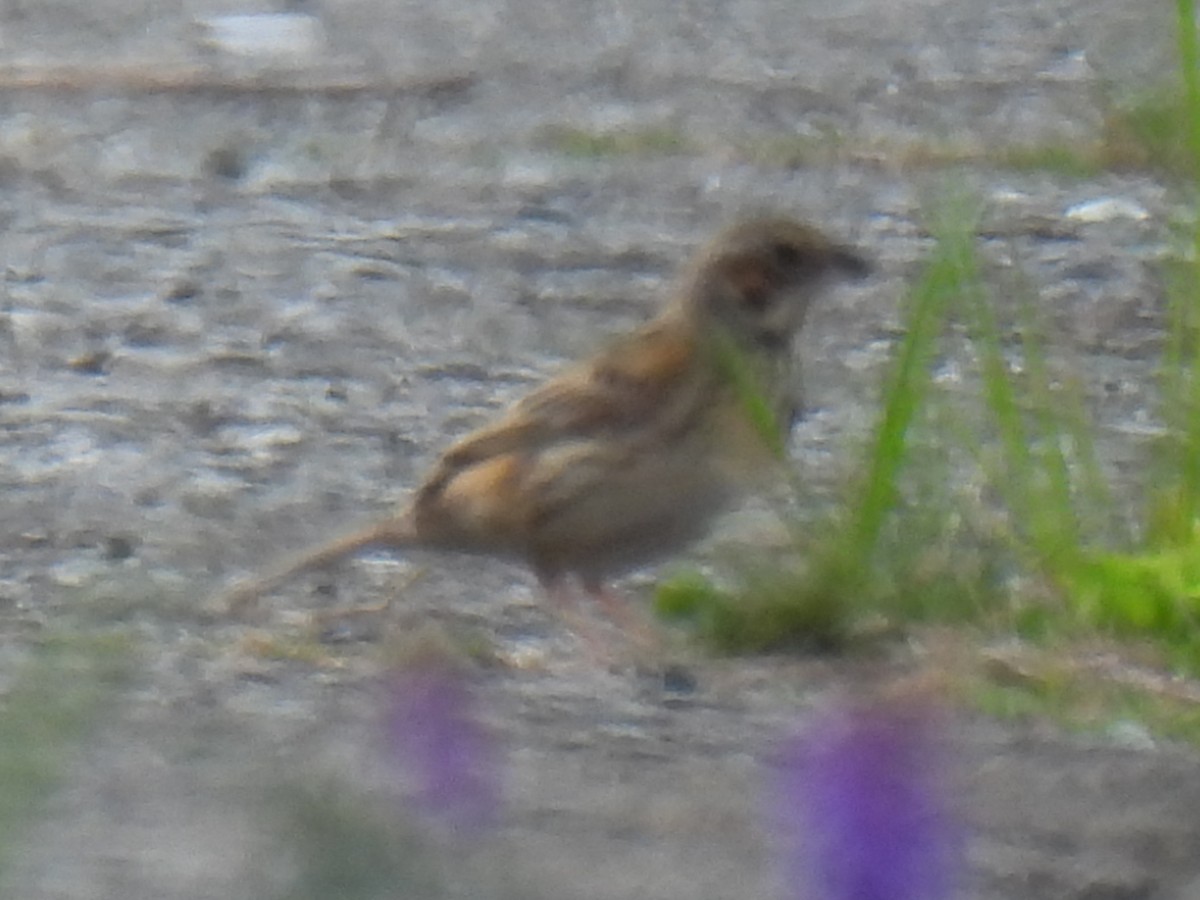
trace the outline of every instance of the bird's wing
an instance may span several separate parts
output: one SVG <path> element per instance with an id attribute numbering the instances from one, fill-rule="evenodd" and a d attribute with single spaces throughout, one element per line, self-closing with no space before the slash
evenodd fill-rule
<path id="1" fill-rule="evenodd" d="M 675 432 L 686 430 L 698 419 L 697 412 L 711 395 L 711 386 L 699 359 L 694 338 L 671 322 L 655 322 L 554 378 L 514 405 L 504 417 L 450 446 L 419 491 L 412 506 L 418 530 L 427 543 L 463 549 L 506 550 L 524 554 L 545 535 L 546 525 L 563 508 L 573 509 L 585 520 L 600 496 L 652 493 L 656 512 L 666 487 L 646 484 L 645 461 L 658 459 L 662 454 L 646 450 L 673 444 Z"/>
<path id="2" fill-rule="evenodd" d="M 438 468 L 456 470 L 506 453 L 535 453 L 540 449 L 562 442 L 648 431 L 667 424 L 668 408 L 682 400 L 680 388 L 697 364 L 694 338 L 676 328 L 654 323 L 614 344 L 590 360 L 568 369 L 519 401 L 500 420 L 463 438 L 445 452 Z"/>

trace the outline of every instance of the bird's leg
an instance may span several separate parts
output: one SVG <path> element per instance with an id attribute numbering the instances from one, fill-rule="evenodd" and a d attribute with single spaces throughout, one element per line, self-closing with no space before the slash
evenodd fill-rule
<path id="1" fill-rule="evenodd" d="M 604 664 L 610 663 L 612 655 L 611 647 L 597 631 L 595 622 L 581 611 L 576 601 L 577 597 L 568 576 L 562 573 L 539 572 L 538 577 L 540 584 L 556 615 L 582 642 L 593 661 Z"/>
<path id="2" fill-rule="evenodd" d="M 583 579 L 583 586 L 590 597 L 596 600 L 609 620 L 643 652 L 658 655 L 663 651 L 662 637 L 654 622 L 639 608 L 634 607 L 623 595 L 597 578 L 588 577 Z"/>

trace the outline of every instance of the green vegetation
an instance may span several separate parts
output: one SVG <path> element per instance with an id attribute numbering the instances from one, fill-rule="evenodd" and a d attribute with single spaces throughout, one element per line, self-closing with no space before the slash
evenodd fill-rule
<path id="1" fill-rule="evenodd" d="M 112 695 L 128 673 L 132 658 L 130 641 L 123 634 L 112 632 L 92 635 L 56 634 L 43 639 L 6 689 L 0 703 L 0 880 L 6 870 L 8 859 L 49 793 L 56 787 L 74 753 Z"/>
<path id="2" fill-rule="evenodd" d="M 928 401 L 933 358 L 950 307 L 965 286 L 977 282 L 972 238 L 977 211 L 961 200 L 947 206 L 934 223 L 937 247 L 907 299 L 906 336 L 897 351 L 879 419 L 867 450 L 862 476 L 845 506 L 849 513 L 833 521 L 797 527 L 798 540 L 814 533 L 828 536 L 806 555 L 808 564 L 783 571 L 756 564 L 742 567 L 739 587 L 729 592 L 718 590 L 692 574 L 668 583 L 660 590 L 657 603 L 660 615 L 690 621 L 704 639 L 725 652 L 753 652 L 793 646 L 842 647 L 865 620 L 894 619 L 896 613 L 936 612 L 945 597 L 950 608 L 958 591 L 945 589 L 963 580 L 950 559 L 940 571 L 931 571 L 928 556 L 916 548 L 931 545 L 929 528 L 939 529 L 946 516 L 930 517 L 930 496 L 910 504 L 901 477 L 914 450 L 912 427 Z M 910 505 L 913 514 L 898 531 L 891 517 Z M 882 556 L 894 563 L 885 568 L 877 564 Z"/>
<path id="3" fill-rule="evenodd" d="M 1171 86 L 1145 94 L 1133 101 L 1114 108 L 1106 117 L 1103 139 L 1110 165 L 1152 169 L 1194 180 L 1200 172 L 1200 53 L 1197 40 L 1194 0 L 1176 0 L 1178 52 L 1180 78 L 1178 87 Z"/>
<path id="4" fill-rule="evenodd" d="M 1001 167 L 1021 172 L 1047 172 L 1074 178 L 1084 178 L 1095 177 L 1107 168 L 1104 154 L 1099 151 L 1099 147 L 1085 145 L 1081 147 L 1070 143 L 1045 142 L 1037 145 L 1003 146 L 993 151 L 993 161 Z"/>
<path id="5" fill-rule="evenodd" d="M 960 196 L 949 196 L 931 214 L 930 229 L 937 242 L 906 301 L 905 337 L 897 348 L 879 417 L 840 516 L 796 525 L 799 562 L 782 565 L 761 560 L 738 566 L 729 588 L 718 587 L 692 573 L 663 584 L 656 600 L 661 616 L 688 623 L 698 636 L 720 652 L 755 652 L 800 647 L 852 649 L 864 638 L 931 625 L 960 624 L 980 643 L 992 636 L 1019 638 L 1063 658 L 1086 657 L 1099 647 L 1124 657 L 1136 653 L 1143 670 L 1200 678 L 1200 352 L 1200 220 L 1191 224 L 1170 267 L 1167 339 L 1161 369 L 1161 416 L 1169 434 L 1157 444 L 1141 515 L 1121 514 L 1095 457 L 1094 434 L 1077 389 L 1050 361 L 1038 298 L 1027 284 L 992 287 L 982 273 L 974 242 L 980 210 Z M 1005 684 L 971 676 L 976 701 L 988 708 L 1016 713 L 1033 709 L 1091 726 L 1133 717 L 1162 732 L 1200 739 L 1200 701 L 1146 688 L 1101 671 L 1068 668 Z M 1185 177 L 1200 172 L 1200 64 L 1192 0 L 1179 0 L 1182 99 L 1168 111 L 1150 104 L 1122 109 L 1122 141 L 1137 141 L 1140 163 Z M 930 377 L 952 321 L 966 338 L 978 389 L 974 402 L 956 409 Z M 1115 144 L 1084 155 L 1044 153 L 1056 166 L 1086 171 L 1092 160 L 1116 160 Z"/>
<path id="6" fill-rule="evenodd" d="M 277 882 L 263 891 L 263 896 L 285 900 L 393 900 L 400 897 L 416 900 L 464 900 L 487 897 L 493 900 L 539 900 L 543 895 L 529 883 L 518 862 L 519 850 L 495 835 L 470 836 L 435 826 L 399 797 L 383 792 L 365 793 L 361 786 L 341 777 L 316 780 L 283 780 L 267 788 L 264 825 L 277 840 L 264 857 Z"/>
<path id="7" fill-rule="evenodd" d="M 1188 119 L 1187 100 L 1174 89 L 1164 88 L 1115 105 L 1106 111 L 1096 156 L 1104 168 L 1116 170 L 1149 170 L 1170 175 L 1192 177 L 1195 172 L 1195 162 L 1188 145 L 1187 123 Z"/>
<path id="8" fill-rule="evenodd" d="M 796 169 L 835 163 L 846 159 L 850 151 L 850 144 L 845 135 L 833 129 L 827 129 L 815 134 L 771 135 L 761 136 L 742 141 L 738 149 L 739 156 L 753 164 L 769 168 Z"/>
<path id="9" fill-rule="evenodd" d="M 596 130 L 565 124 L 544 126 L 534 140 L 543 148 L 573 159 L 700 155 L 710 146 L 754 165 L 767 168 L 800 169 L 846 163 L 873 165 L 904 171 L 953 168 L 966 165 L 987 166 L 1023 172 L 1047 172 L 1071 178 L 1091 178 L 1107 171 L 1146 171 L 1174 178 L 1193 178 L 1197 171 L 1193 127 L 1191 86 L 1169 84 L 1128 97 L 1103 99 L 1103 117 L 1099 131 L 1088 139 L 1075 136 L 1024 143 L 1010 143 L 918 138 L 878 139 L 870 143 L 831 127 L 809 134 L 763 133 L 740 137 L 729 146 L 719 140 L 702 141 L 671 124 Z"/>
<path id="10" fill-rule="evenodd" d="M 691 575 L 666 584 L 659 594 L 659 609 L 666 617 L 689 620 L 704 639 L 726 652 L 760 651 L 798 645 L 839 646 L 858 632 L 863 618 L 891 623 L 969 621 L 1032 638 L 1094 636 L 1154 638 L 1170 661 L 1200 674 L 1200 428 L 1194 415 L 1174 415 L 1176 435 L 1162 456 L 1148 523 L 1119 521 L 1094 454 L 1092 433 L 1078 396 L 1050 370 L 1032 296 L 1021 299 L 1016 323 L 1003 328 L 997 317 L 998 304 L 982 276 L 973 243 L 979 211 L 959 197 L 942 205 L 931 225 L 938 243 L 907 300 L 906 335 L 897 350 L 882 409 L 857 482 L 838 521 L 798 527 L 798 532 L 828 535 L 807 557 L 808 563 L 785 573 L 749 567 L 733 590 L 721 591 Z M 978 366 L 978 410 L 945 410 L 948 399 L 932 389 L 930 376 L 941 336 L 952 317 L 966 327 Z M 966 508 L 937 484 L 955 480 L 947 468 L 964 455 L 972 461 L 978 481 L 1001 504 L 1000 518 L 970 526 L 961 523 L 982 510 Z M 1200 409 L 1200 365 L 1181 346 L 1183 337 L 1170 341 L 1165 380 L 1173 410 Z M 1180 334 L 1198 298 L 1176 294 L 1172 303 Z M 944 445 L 940 461 L 928 451 L 936 439 Z M 1004 589 L 1014 579 L 1026 584 L 1025 592 Z M 920 433 L 930 427 L 942 429 L 938 439 Z M 1190 285 L 1179 278 L 1177 292 Z"/>
<path id="11" fill-rule="evenodd" d="M 271 808 L 275 812 L 287 850 L 296 865 L 295 877 L 281 896 L 290 900 L 311 900 L 334 897 L 356 900 L 392 898 L 399 896 L 431 898 L 448 896 L 443 884 L 444 874 L 436 863 L 430 841 L 416 825 L 398 819 L 393 811 L 382 809 L 375 799 L 353 794 L 349 785 L 332 783 L 314 786 L 297 785 L 277 788 Z"/>
<path id="12" fill-rule="evenodd" d="M 1122 678 L 1120 671 L 1105 672 L 1103 666 L 1078 666 L 1044 653 L 1024 666 L 988 660 L 982 668 L 963 679 L 962 692 L 978 707 L 991 714 L 1008 718 L 1049 717 L 1069 728 L 1092 731 L 1104 730 L 1115 737 L 1126 735 L 1135 741 L 1156 734 L 1200 744 L 1200 689 L 1173 689 L 1165 680 Z"/>

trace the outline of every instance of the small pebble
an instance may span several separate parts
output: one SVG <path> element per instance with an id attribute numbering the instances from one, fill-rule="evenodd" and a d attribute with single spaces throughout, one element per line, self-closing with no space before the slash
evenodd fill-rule
<path id="1" fill-rule="evenodd" d="M 1065 217 L 1071 220 L 1089 224 L 1125 219 L 1136 221 L 1143 221 L 1149 218 L 1149 213 L 1144 207 L 1132 201 L 1122 198 L 1106 197 L 1076 204 L 1066 210 Z"/>

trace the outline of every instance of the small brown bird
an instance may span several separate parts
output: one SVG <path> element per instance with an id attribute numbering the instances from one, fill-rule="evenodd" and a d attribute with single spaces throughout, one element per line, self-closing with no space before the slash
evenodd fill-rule
<path id="1" fill-rule="evenodd" d="M 623 625 L 631 613 L 605 582 L 610 577 L 678 551 L 704 535 L 717 514 L 778 465 L 783 440 L 800 408 L 793 345 L 811 301 L 836 276 L 861 277 L 870 267 L 856 251 L 833 241 L 816 228 L 781 216 L 746 220 L 721 232 L 686 266 L 669 302 L 657 317 L 587 360 L 566 369 L 513 405 L 498 421 L 459 440 L 445 451 L 421 487 L 396 516 L 369 524 L 284 562 L 280 567 L 236 585 L 218 598 L 217 609 L 233 611 L 298 573 L 327 566 L 367 548 L 424 548 L 504 557 L 529 564 L 555 605 L 569 612 L 573 579 Z"/>

